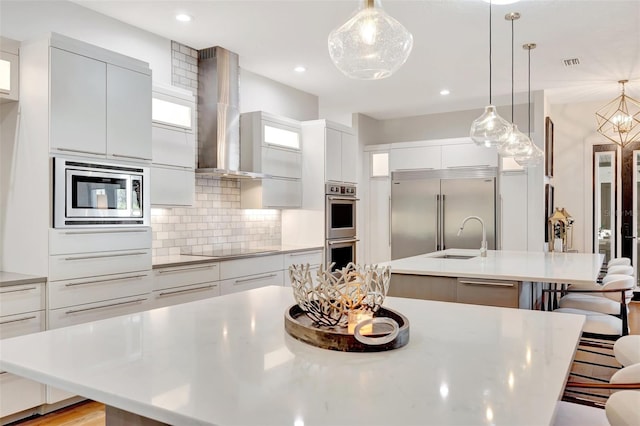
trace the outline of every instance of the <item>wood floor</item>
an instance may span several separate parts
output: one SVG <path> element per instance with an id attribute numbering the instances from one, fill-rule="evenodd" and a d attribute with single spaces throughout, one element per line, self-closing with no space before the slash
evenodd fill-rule
<path id="1" fill-rule="evenodd" d="M 93 401 L 87 401 L 46 415 L 21 421 L 11 424 L 13 426 L 105 426 L 105 418 L 104 405 Z M 615 369 L 574 362 L 571 372 L 600 378 L 607 381 L 616 370 Z M 629 323 L 631 334 L 640 334 L 640 302 L 632 302 L 629 307 Z M 601 363 L 620 367 L 614 359 L 592 354 L 586 352 L 578 351 L 576 354 L 576 360 Z M 574 380 L 583 380 L 575 376 Z M 605 390 L 599 393 L 605 393 L 610 392 Z M 601 350 L 597 350 L 601 352 L 607 352 Z"/>

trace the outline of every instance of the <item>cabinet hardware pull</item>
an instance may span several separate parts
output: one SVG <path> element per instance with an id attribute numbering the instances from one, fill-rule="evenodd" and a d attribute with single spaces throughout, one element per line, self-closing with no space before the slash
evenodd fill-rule
<path id="1" fill-rule="evenodd" d="M 100 258 L 121 257 L 126 256 L 141 255 L 148 254 L 145 252 L 132 252 L 128 253 L 123 253 L 107 255 L 82 256 L 74 257 L 68 257 L 64 259 L 68 261 L 77 260 L 100 259 Z"/>
<path id="2" fill-rule="evenodd" d="M 330 200 L 334 200 L 353 201 L 360 201 L 360 199 L 359 198 L 351 197 L 346 197 L 332 196 L 328 196 L 328 199 Z"/>
<path id="3" fill-rule="evenodd" d="M 502 283 L 498 282 L 478 281 L 472 281 L 460 280 L 458 281 L 462 284 L 471 285 L 483 286 L 504 287 L 513 287 L 517 284 L 513 282 L 508 282 Z"/>
<path id="4" fill-rule="evenodd" d="M 140 230 L 136 229 L 134 230 L 116 230 L 84 231 L 70 231 L 62 233 L 68 235 L 74 235 L 95 234 L 106 234 L 129 233 L 145 233 L 149 231 L 145 229 Z"/>
<path id="5" fill-rule="evenodd" d="M 71 314 L 83 312 L 105 308 L 112 307 L 129 304 L 138 303 L 147 300 L 147 298 L 139 298 L 134 300 L 115 303 L 98 306 L 87 308 L 71 310 L 65 312 L 65 314 Z"/>
<path id="6" fill-rule="evenodd" d="M 480 164 L 476 165 L 468 165 L 452 166 L 448 166 L 446 167 L 450 169 L 469 168 L 475 168 L 486 167 L 490 167 L 490 165 L 488 164 Z"/>
<path id="7" fill-rule="evenodd" d="M 292 257 L 296 257 L 300 256 L 311 255 L 319 253 L 320 252 L 314 251 L 306 251 L 308 252 L 290 253 L 289 256 Z"/>
<path id="8" fill-rule="evenodd" d="M 209 264 L 209 265 L 194 267 L 178 269 L 163 270 L 163 269 L 156 271 L 160 274 L 175 273 L 205 269 L 211 269 L 215 268 L 218 264 Z"/>
<path id="9" fill-rule="evenodd" d="M 126 158 L 144 160 L 152 160 L 149 158 L 135 156 L 133 156 L 118 154 L 110 154 L 114 157 Z"/>
<path id="10" fill-rule="evenodd" d="M 11 320 L 1 321 L 0 324 L 1 325 L 12 323 L 25 321 L 37 318 L 37 316 L 33 315 L 34 316 L 30 316 L 16 319 Z"/>
<path id="11" fill-rule="evenodd" d="M 193 171 L 195 169 L 192 167 L 184 166 L 180 166 L 173 164 L 157 162 L 152 163 L 155 165 L 164 166 L 168 166 L 185 170 L 189 170 Z"/>
<path id="12" fill-rule="evenodd" d="M 195 287 L 193 288 L 170 291 L 160 292 L 159 295 L 160 296 L 172 295 L 182 293 L 194 291 L 205 290 L 209 289 L 214 288 L 217 286 L 215 285 L 207 285 L 205 286 Z"/>
<path id="13" fill-rule="evenodd" d="M 327 242 L 328 245 L 340 244 L 345 243 L 353 243 L 361 241 L 358 239 L 346 239 L 344 240 L 332 240 Z"/>
<path id="14" fill-rule="evenodd" d="M 277 276 L 277 274 L 275 273 L 270 273 L 272 274 L 267 274 L 255 277 L 253 277 L 242 279 L 235 280 L 235 282 L 236 284 L 248 282 L 258 280 L 267 278 L 271 278 Z"/>
<path id="15" fill-rule="evenodd" d="M 76 282 L 65 284 L 65 287 L 70 287 L 82 285 L 87 285 L 97 283 L 125 280 L 130 279 L 141 278 L 147 276 L 144 274 L 139 274 L 141 275 L 136 275 L 118 278 L 105 279 L 88 281 Z"/>
<path id="16" fill-rule="evenodd" d="M 29 288 L 25 288 L 13 290 L 0 291 L 0 294 L 6 294 L 10 293 L 28 291 L 37 289 L 37 287 L 27 287 Z"/>
<path id="17" fill-rule="evenodd" d="M 82 150 L 73 149 L 65 148 L 53 148 L 61 151 L 73 152 L 80 153 L 87 153 L 97 155 L 106 155 L 106 152 L 98 152 Z"/>

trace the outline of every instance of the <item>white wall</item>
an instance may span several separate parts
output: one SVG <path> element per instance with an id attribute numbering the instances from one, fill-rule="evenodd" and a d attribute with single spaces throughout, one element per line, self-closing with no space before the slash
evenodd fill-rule
<path id="1" fill-rule="evenodd" d="M 301 121 L 318 119 L 318 97 L 283 84 L 246 70 L 241 70 L 240 77 L 240 112 L 262 111 L 266 111 L 273 114 L 280 115 Z"/>
<path id="2" fill-rule="evenodd" d="M 39 38 L 50 32 L 56 32 L 107 49 L 148 62 L 153 72 L 153 80 L 166 84 L 171 84 L 170 40 L 161 37 L 67 1 L 1 1 L 0 6 L 0 35 L 21 41 Z"/>
<path id="3" fill-rule="evenodd" d="M 604 99 L 601 101 L 570 104 L 558 104 L 550 106 L 550 115 L 554 123 L 554 177 L 552 183 L 555 189 L 555 206 L 564 207 L 574 217 L 574 226 L 573 247 L 582 252 L 592 252 L 592 224 L 593 220 L 592 207 L 593 200 L 592 187 L 592 145 L 597 144 L 606 144 L 610 142 L 596 132 L 596 123 L 595 112 L 609 100 Z"/>

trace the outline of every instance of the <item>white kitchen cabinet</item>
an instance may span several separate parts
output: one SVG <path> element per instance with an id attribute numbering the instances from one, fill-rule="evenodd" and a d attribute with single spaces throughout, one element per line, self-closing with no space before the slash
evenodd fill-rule
<path id="1" fill-rule="evenodd" d="M 106 155 L 106 122 L 107 102 L 106 81 L 107 63 L 51 46 L 50 53 L 50 149 L 73 153 L 81 153 L 101 155 Z"/>
<path id="2" fill-rule="evenodd" d="M 218 296 L 220 293 L 220 287 L 219 283 L 220 271 L 219 263 L 211 263 L 165 267 L 154 270 L 153 294 L 154 298 L 153 304 L 154 308 L 167 306 Z"/>
<path id="3" fill-rule="evenodd" d="M 148 270 L 151 264 L 151 249 L 138 249 L 134 250 L 101 252 L 81 254 L 73 254 L 53 255 L 49 257 L 49 279 L 52 281 L 94 277 L 118 273 L 129 273 Z"/>
<path id="4" fill-rule="evenodd" d="M 115 251 L 124 250 L 147 249 L 151 247 L 152 237 L 151 227 L 134 228 L 93 228 L 71 229 L 49 229 L 49 253 L 52 255 Z"/>
<path id="5" fill-rule="evenodd" d="M 195 173 L 193 168 L 189 169 L 155 166 L 150 167 L 150 178 L 151 182 L 150 195 L 151 204 L 162 206 L 193 206 L 195 198 Z"/>
<path id="6" fill-rule="evenodd" d="M 355 136 L 346 128 L 336 128 L 326 127 L 325 155 L 325 181 L 357 183 L 357 146 Z"/>
<path id="7" fill-rule="evenodd" d="M 15 101 L 19 101 L 19 42 L 2 37 L 0 37 L 0 102 Z"/>
<path id="8" fill-rule="evenodd" d="M 134 71 L 107 63 L 106 100 L 107 156 L 119 159 L 138 161 L 147 161 L 152 159 L 151 129 L 151 75 Z"/>
<path id="9" fill-rule="evenodd" d="M 195 98 L 190 92 L 178 88 L 156 84 L 153 88 L 152 111 L 152 165 L 150 169 L 151 190 L 150 195 L 151 204 L 162 206 L 193 206 L 195 199 L 195 134 L 194 130 Z"/>
<path id="10" fill-rule="evenodd" d="M 246 179 L 241 181 L 240 207 L 244 209 L 279 208 L 297 208 L 301 207 L 302 190 L 302 183 L 300 179 L 271 178 L 259 180 L 250 180 Z"/>
<path id="11" fill-rule="evenodd" d="M 428 169 L 441 169 L 441 146 L 437 145 L 424 145 L 420 143 L 398 143 L 392 145 L 390 153 L 390 171 L 403 170 Z"/>
<path id="12" fill-rule="evenodd" d="M 53 33 L 45 40 L 27 43 L 27 54 L 24 62 L 30 79 L 43 79 L 38 84 L 48 87 L 47 95 L 42 95 L 38 100 L 43 103 L 38 109 L 49 112 L 49 147 L 52 152 L 105 157 L 128 161 L 149 161 L 151 157 L 151 71 L 146 63 L 57 34 Z"/>
<path id="13" fill-rule="evenodd" d="M 220 294 L 223 295 L 238 292 L 270 285 L 275 285 L 282 286 L 284 281 L 283 269 L 284 263 L 284 259 L 281 253 L 276 255 L 257 256 L 251 258 L 230 260 L 221 262 L 220 269 Z"/>
<path id="14" fill-rule="evenodd" d="M 240 169 L 246 171 L 265 174 L 269 176 L 260 180 L 241 180 L 241 208 L 298 208 L 302 206 L 302 143 L 300 123 L 295 120 L 276 116 L 260 111 L 241 114 L 241 146 Z"/>
<path id="15" fill-rule="evenodd" d="M 4 287 L 0 288 L 0 339 L 10 338 L 32 333 L 40 332 L 45 330 L 45 315 L 44 282 Z M 0 370 L 0 418 L 39 406 L 45 402 L 45 386 L 38 383 Z"/>
<path id="16" fill-rule="evenodd" d="M 315 277 L 315 272 L 323 265 L 323 250 L 313 250 L 309 251 L 302 251 L 284 254 L 284 268 L 283 270 L 284 286 L 291 287 L 291 281 L 289 273 L 289 267 L 293 265 L 306 265 L 308 264 L 313 277 Z"/>
<path id="17" fill-rule="evenodd" d="M 498 155 L 497 150 L 494 146 L 489 148 L 482 146 L 478 146 L 466 137 L 464 143 L 457 143 L 459 140 L 453 140 L 449 143 L 443 144 L 441 148 L 442 162 L 442 169 L 451 168 L 478 167 L 498 167 Z"/>

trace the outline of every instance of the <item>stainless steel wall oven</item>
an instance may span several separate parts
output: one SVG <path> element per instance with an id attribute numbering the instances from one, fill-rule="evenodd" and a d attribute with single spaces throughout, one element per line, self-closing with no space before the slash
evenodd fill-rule
<path id="1" fill-rule="evenodd" d="M 54 157 L 53 162 L 54 189 L 53 191 L 54 211 L 53 223 L 55 228 L 90 226 L 149 226 L 150 216 L 147 187 L 149 180 L 149 168 L 135 165 L 123 165 L 59 157 Z"/>
<path id="2" fill-rule="evenodd" d="M 356 234 L 356 218 L 357 204 L 356 189 L 355 185 L 327 183 L 325 189 L 326 196 L 325 205 L 325 220 L 326 224 L 325 235 L 326 260 L 328 265 L 333 262 L 335 262 L 333 269 L 338 269 L 344 267 L 350 262 L 356 262 L 356 244 L 358 240 Z"/>

